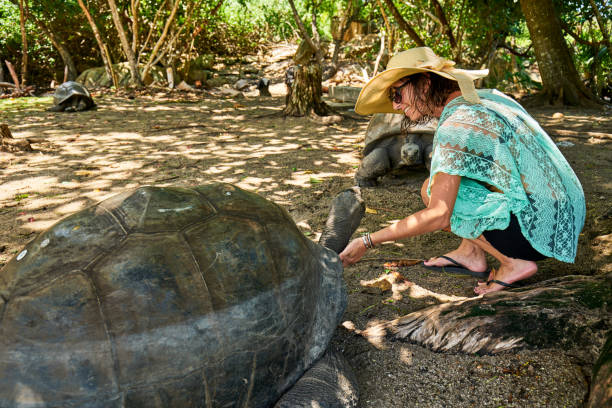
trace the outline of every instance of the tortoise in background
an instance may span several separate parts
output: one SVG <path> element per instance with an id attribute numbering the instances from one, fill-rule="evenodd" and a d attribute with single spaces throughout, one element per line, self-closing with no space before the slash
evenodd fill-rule
<path id="1" fill-rule="evenodd" d="M 309 406 L 320 399 L 322 406 L 355 406 L 356 398 L 355 379 L 349 372 L 345 374 L 342 356 L 324 354 L 347 304 L 341 259 L 332 251 L 304 237 L 285 210 L 257 195 L 228 184 L 214 184 L 190 189 L 145 187 L 117 195 L 63 219 L 33 240 L 0 271 L 0 407 L 269 407 L 282 397 L 279 407 Z M 306 370 L 317 370 L 308 382 Z M 318 385 L 326 374 L 325 384 Z M 297 387 L 290 388 L 301 377 Z"/>
<path id="2" fill-rule="evenodd" d="M 56 90 L 53 99 L 55 105 L 48 109 L 48 111 L 59 112 L 75 112 L 87 110 L 96 106 L 88 90 L 82 85 L 73 81 L 68 81 L 61 84 Z"/>
<path id="3" fill-rule="evenodd" d="M 432 148 L 433 137 L 437 124 L 437 120 L 411 128 L 407 132 L 402 132 L 401 125 L 404 115 L 391 113 L 379 113 L 372 116 L 365 134 L 365 146 L 362 153 L 363 157 L 355 176 L 356 184 L 362 187 L 374 186 L 378 184 L 378 179 L 394 172 L 399 172 L 404 169 L 422 166 L 429 168 Z"/>

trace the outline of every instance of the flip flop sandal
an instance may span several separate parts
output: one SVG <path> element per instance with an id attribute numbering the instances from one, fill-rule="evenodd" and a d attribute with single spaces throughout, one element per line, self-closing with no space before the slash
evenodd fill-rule
<path id="1" fill-rule="evenodd" d="M 447 260 L 454 265 L 438 266 L 429 266 L 421 263 L 421 266 L 427 269 L 436 271 L 440 272 L 444 272 L 458 274 L 464 274 L 473 276 L 478 278 L 487 279 L 490 273 L 490 268 L 483 272 L 476 272 L 469 269 L 464 266 L 455 260 L 445 255 L 438 256 Z"/>
<path id="2" fill-rule="evenodd" d="M 495 283 L 508 288 L 518 288 L 524 286 L 524 284 L 516 283 L 509 283 L 494 279 L 490 280 L 487 280 L 486 284 L 488 285 L 491 283 Z"/>

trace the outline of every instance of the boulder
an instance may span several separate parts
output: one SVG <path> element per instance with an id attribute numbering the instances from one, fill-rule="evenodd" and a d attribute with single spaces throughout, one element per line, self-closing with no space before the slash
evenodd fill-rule
<path id="1" fill-rule="evenodd" d="M 76 82 L 80 83 L 88 88 L 99 87 L 111 87 L 113 84 L 111 78 L 108 76 L 104 67 L 96 67 L 85 70 L 77 77 Z M 113 69 L 116 75 L 120 86 L 125 86 L 129 85 L 131 77 L 127 61 L 122 63 L 114 64 Z M 154 83 L 167 84 L 165 69 L 156 65 L 150 71 L 150 78 L 145 82 L 145 86 Z M 144 67 L 142 64 L 140 70 L 141 76 Z"/>

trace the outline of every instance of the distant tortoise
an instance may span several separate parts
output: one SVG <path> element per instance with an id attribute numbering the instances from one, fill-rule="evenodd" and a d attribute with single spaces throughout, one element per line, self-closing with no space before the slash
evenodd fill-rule
<path id="1" fill-rule="evenodd" d="M 363 158 L 355 176 L 356 183 L 360 186 L 374 186 L 378 183 L 377 179 L 397 170 L 409 167 L 430 166 L 433 135 L 437 125 L 436 121 L 412 128 L 406 133 L 402 132 L 400 125 L 405 115 L 389 113 L 387 114 L 375 114 L 370 121 L 365 136 L 365 146 L 363 152 Z"/>
<path id="2" fill-rule="evenodd" d="M 69 81 L 60 85 L 56 90 L 54 96 L 54 106 L 48 109 L 48 111 L 59 112 L 65 111 L 66 112 L 76 112 L 90 109 L 95 106 L 95 104 L 88 90 L 82 85 L 73 81 Z"/>
<path id="3" fill-rule="evenodd" d="M 342 356 L 324 352 L 347 304 L 342 264 L 334 252 L 304 237 L 284 209 L 257 195 L 224 183 L 191 188 L 142 187 L 113 197 L 63 219 L 33 240 L 0 271 L 0 407 L 234 407 L 305 406 L 348 407 L 356 405 L 355 378 L 344 370 Z"/>

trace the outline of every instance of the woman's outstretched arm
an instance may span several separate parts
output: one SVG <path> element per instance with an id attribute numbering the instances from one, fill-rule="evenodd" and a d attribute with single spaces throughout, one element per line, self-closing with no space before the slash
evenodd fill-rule
<path id="1" fill-rule="evenodd" d="M 415 213 L 403 219 L 370 235 L 373 245 L 419 235 L 430 232 L 441 230 L 450 226 L 450 221 L 461 180 L 461 176 L 438 173 L 434 176 L 434 181 L 431 187 L 431 195 L 428 207 Z M 355 263 L 363 256 L 367 249 L 360 237 L 350 242 L 340 256 L 345 266 Z"/>

